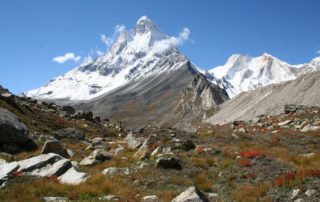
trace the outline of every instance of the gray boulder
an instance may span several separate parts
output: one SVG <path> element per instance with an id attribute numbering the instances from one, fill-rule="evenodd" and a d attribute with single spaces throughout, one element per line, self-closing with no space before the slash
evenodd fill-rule
<path id="1" fill-rule="evenodd" d="M 3 143 L 10 143 L 19 144 L 24 143 L 28 141 L 28 130 L 26 126 L 19 119 L 16 115 L 12 113 L 7 110 L 0 107 L 0 142 Z"/>
<path id="2" fill-rule="evenodd" d="M 138 148 L 143 142 L 143 139 L 138 137 L 136 137 L 132 134 L 134 133 L 129 133 L 125 139 L 127 141 L 128 147 L 128 148 L 133 150 Z"/>
<path id="3" fill-rule="evenodd" d="M 171 157 L 161 157 L 156 160 L 156 164 L 157 168 L 172 169 L 181 170 L 182 168 L 182 167 L 179 160 L 177 158 Z"/>
<path id="4" fill-rule="evenodd" d="M 129 175 L 130 173 L 130 172 L 129 168 L 122 168 L 114 167 L 111 167 L 104 169 L 102 173 L 105 175 L 109 175 L 110 176 L 114 175 L 121 174 Z"/>
<path id="5" fill-rule="evenodd" d="M 105 161 L 106 160 L 110 160 L 112 158 L 112 154 L 102 149 L 96 149 L 96 150 L 92 152 L 89 156 L 83 159 L 80 163 L 80 165 L 85 166 L 93 165 L 101 163 Z"/>
<path id="6" fill-rule="evenodd" d="M 62 139 L 66 138 L 80 140 L 84 140 L 85 136 L 85 134 L 80 130 L 76 128 L 65 128 L 54 132 L 53 135 L 54 137 L 58 139 Z"/>
<path id="7" fill-rule="evenodd" d="M 174 202 L 209 202 L 209 201 L 206 197 L 200 190 L 193 186 L 190 187 L 175 198 L 171 201 Z"/>
<path id="8" fill-rule="evenodd" d="M 58 154 L 66 158 L 68 158 L 71 156 L 67 153 L 69 152 L 64 148 L 63 147 L 59 141 L 55 140 L 47 140 L 44 145 L 42 149 L 42 152 L 40 153 L 44 154 L 53 153 Z"/>

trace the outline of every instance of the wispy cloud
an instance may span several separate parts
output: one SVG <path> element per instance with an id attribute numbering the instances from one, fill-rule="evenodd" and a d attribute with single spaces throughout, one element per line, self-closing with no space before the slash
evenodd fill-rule
<path id="1" fill-rule="evenodd" d="M 190 30 L 190 29 L 186 27 L 182 29 L 182 30 L 179 34 L 179 36 L 175 37 L 173 36 L 166 39 L 160 41 L 156 41 L 151 51 L 156 54 L 158 53 L 162 53 L 171 48 L 183 45 L 185 41 L 189 40 Z"/>
<path id="2" fill-rule="evenodd" d="M 320 54 L 320 50 L 319 50 L 315 53 Z"/>
<path id="3" fill-rule="evenodd" d="M 126 29 L 124 25 L 117 25 L 114 27 L 114 31 L 112 35 L 111 36 L 107 36 L 103 34 L 100 35 L 101 41 L 108 47 L 110 47 L 116 39 L 117 36 L 122 33 Z"/>
<path id="4" fill-rule="evenodd" d="M 53 57 L 53 61 L 58 63 L 61 64 L 65 63 L 66 62 L 72 60 L 70 61 L 74 61 L 76 62 L 80 61 L 81 57 L 82 56 L 76 56 L 76 54 L 72 52 L 69 52 L 67 53 L 62 56 L 58 56 L 54 58 Z"/>

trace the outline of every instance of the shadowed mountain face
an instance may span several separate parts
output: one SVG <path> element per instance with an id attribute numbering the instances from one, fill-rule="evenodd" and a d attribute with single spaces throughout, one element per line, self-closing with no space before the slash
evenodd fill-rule
<path id="1" fill-rule="evenodd" d="M 187 62 L 178 69 L 169 73 L 165 72 L 159 75 L 131 82 L 110 92 L 105 94 L 90 101 L 81 103 L 76 105 L 76 109 L 89 110 L 102 117 L 108 117 L 122 121 L 130 128 L 136 128 L 145 125 L 164 125 L 182 128 L 186 130 L 194 130 L 197 123 L 214 111 L 217 105 L 229 99 L 226 91 L 215 85 L 207 81 L 206 77 L 195 70 L 190 62 Z"/>
<path id="2" fill-rule="evenodd" d="M 252 91 L 242 93 L 221 105 L 218 112 L 206 121 L 215 124 L 234 121 L 235 120 L 247 120 L 254 119 L 258 116 L 263 114 L 268 115 L 273 115 L 281 113 L 285 104 L 294 104 L 310 106 L 320 106 L 320 71 L 316 71 L 299 77 L 297 79 L 273 85 L 270 85 L 263 88 Z"/>

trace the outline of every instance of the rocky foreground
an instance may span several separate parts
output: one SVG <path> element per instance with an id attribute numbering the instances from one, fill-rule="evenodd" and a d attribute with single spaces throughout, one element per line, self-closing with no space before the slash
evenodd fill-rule
<path id="1" fill-rule="evenodd" d="M 171 128 L 163 128 L 148 126 L 128 132 L 120 122 L 95 117 L 89 112 L 77 112 L 71 107 L 62 107 L 28 98 L 14 96 L 4 89 L 0 89 L 0 201 L 143 201 L 147 202 L 160 201 L 285 201 L 320 201 L 320 108 L 294 105 L 286 105 L 281 116 L 261 116 L 255 121 L 238 121 L 222 125 L 202 124 L 195 133 L 189 133 Z"/>

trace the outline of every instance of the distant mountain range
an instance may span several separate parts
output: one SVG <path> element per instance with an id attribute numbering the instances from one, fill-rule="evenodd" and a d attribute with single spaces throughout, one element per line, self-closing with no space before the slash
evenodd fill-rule
<path id="1" fill-rule="evenodd" d="M 185 55 L 181 54 L 173 42 L 173 38 L 164 34 L 149 18 L 143 15 L 137 22 L 135 27 L 129 31 L 123 31 L 107 52 L 94 60 L 81 65 L 61 76 L 54 78 L 42 87 L 23 93 L 27 96 L 39 99 L 49 99 L 56 102 L 72 104 L 79 110 L 89 110 L 100 116 L 113 118 L 124 121 L 129 125 L 137 127 L 143 124 L 167 125 L 193 129 L 195 124 L 208 118 L 217 111 L 217 106 L 244 91 L 254 90 L 268 85 L 295 79 L 304 74 L 320 69 L 320 57 L 313 59 L 310 63 L 298 65 L 291 65 L 265 53 L 261 56 L 255 58 L 239 55 L 232 55 L 224 65 L 205 71 L 195 66 Z"/>

